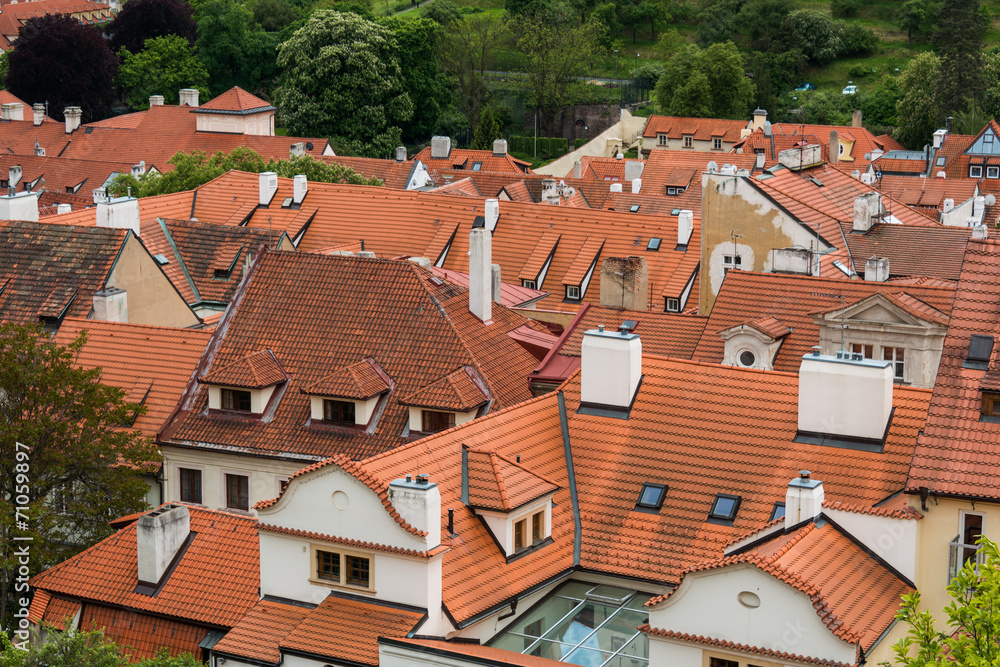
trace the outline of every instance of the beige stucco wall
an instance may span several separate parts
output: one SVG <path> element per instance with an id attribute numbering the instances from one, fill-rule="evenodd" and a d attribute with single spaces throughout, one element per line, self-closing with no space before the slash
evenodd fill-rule
<path id="1" fill-rule="evenodd" d="M 198 324 L 199 320 L 136 236 L 130 234 L 108 278 L 107 286 L 125 289 L 127 293 L 128 323 L 178 327 L 190 327 Z"/>

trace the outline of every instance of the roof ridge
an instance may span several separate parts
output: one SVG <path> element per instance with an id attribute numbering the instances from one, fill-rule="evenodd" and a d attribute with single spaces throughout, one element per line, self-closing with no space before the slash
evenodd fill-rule
<path id="1" fill-rule="evenodd" d="M 100 327 L 114 329 L 121 327 L 167 331 L 179 333 L 194 333 L 209 336 L 213 333 L 206 329 L 196 329 L 188 327 L 173 327 L 161 325 L 142 324 L 129 322 L 114 322 L 99 320 L 93 320 L 80 317 L 67 317 L 63 319 L 61 327 L 71 323 L 84 323 L 88 327 Z"/>
<path id="2" fill-rule="evenodd" d="M 491 451 L 489 454 L 489 458 L 494 474 L 503 506 L 507 510 L 510 506 L 510 502 L 501 470 L 498 462 L 496 453 Z"/>

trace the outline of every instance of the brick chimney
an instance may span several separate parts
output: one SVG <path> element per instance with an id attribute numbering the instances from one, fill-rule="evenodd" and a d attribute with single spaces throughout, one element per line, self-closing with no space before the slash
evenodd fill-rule
<path id="1" fill-rule="evenodd" d="M 80 126 L 82 118 L 82 108 L 74 106 L 72 107 L 67 107 L 64 109 L 65 123 L 65 133 L 70 134 L 76 130 Z"/>
<path id="2" fill-rule="evenodd" d="M 608 257 L 601 263 L 600 278 L 600 302 L 602 307 L 633 310 L 647 310 L 649 294 L 648 283 L 648 267 L 645 258 L 629 256 L 624 258 L 618 257 Z"/>

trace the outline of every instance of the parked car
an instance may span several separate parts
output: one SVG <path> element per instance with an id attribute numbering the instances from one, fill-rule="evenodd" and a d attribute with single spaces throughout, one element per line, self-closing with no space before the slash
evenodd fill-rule
<path id="1" fill-rule="evenodd" d="M 851 84 L 843 88 L 842 95 L 855 95 L 858 91 L 858 86 Z"/>
<path id="2" fill-rule="evenodd" d="M 805 82 L 793 90 L 798 91 L 816 91 L 816 85 L 810 82 Z"/>

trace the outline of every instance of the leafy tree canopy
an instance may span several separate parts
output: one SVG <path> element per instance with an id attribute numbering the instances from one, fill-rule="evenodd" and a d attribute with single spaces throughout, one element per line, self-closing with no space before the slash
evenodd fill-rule
<path id="1" fill-rule="evenodd" d="M 497 121 L 492 106 L 487 106 L 482 110 L 476 131 L 474 135 L 471 148 L 477 150 L 492 150 L 493 146 L 493 141 L 502 137 L 501 127 Z"/>
<path id="2" fill-rule="evenodd" d="M 0 663 L 6 667 L 202 667 L 206 664 L 198 661 L 190 654 L 172 657 L 164 646 L 155 657 L 132 662 L 126 650 L 108 640 L 101 630 L 88 631 L 71 630 L 64 632 L 50 631 L 44 644 L 37 646 L 32 645 L 26 652 L 13 647 L 6 635 L 0 634 Z"/>
<path id="3" fill-rule="evenodd" d="M 171 35 L 179 36 L 193 44 L 196 36 L 196 26 L 191 5 L 184 0 L 130 0 L 123 5 L 121 10 L 107 28 L 111 50 L 117 54 L 122 48 L 136 54 L 144 48 L 146 40 Z"/>
<path id="4" fill-rule="evenodd" d="M 139 474 L 143 466 L 159 458 L 155 447 L 140 433 L 119 428 L 131 422 L 142 406 L 124 403 L 125 391 L 99 383 L 100 369 L 84 370 L 73 367 L 73 360 L 87 339 L 83 333 L 66 348 L 57 346 L 46 333 L 35 327 L 8 323 L 0 325 L 0 593 L 0 616 L 10 628 L 11 600 L 16 588 L 17 558 L 13 551 L 15 535 L 31 536 L 31 575 L 52 566 L 110 534 L 109 520 L 144 509 L 147 486 Z M 26 527 L 15 525 L 15 506 L 26 507 Z"/>
<path id="5" fill-rule="evenodd" d="M 115 97 L 113 83 L 117 69 L 117 60 L 98 28 L 84 25 L 70 15 L 47 14 L 43 16 L 29 19 L 23 25 L 8 60 L 9 66 L 6 84 L 9 91 L 29 104 L 48 101 L 50 116 L 62 120 L 65 106 L 78 106 L 82 108 L 84 124 L 108 117 Z"/>
<path id="6" fill-rule="evenodd" d="M 121 61 L 118 73 L 118 86 L 123 99 L 129 108 L 136 111 L 146 108 L 150 95 L 163 94 L 167 104 L 179 104 L 179 90 L 183 88 L 195 88 L 199 90 L 201 99 L 209 99 L 208 73 L 201 61 L 197 59 L 189 42 L 182 37 L 171 35 L 149 39 L 143 50 L 135 54 L 124 48 L 118 53 Z"/>
<path id="7" fill-rule="evenodd" d="M 253 93 L 268 97 L 278 72 L 276 61 L 276 50 L 279 40 L 279 34 L 267 32 L 255 21 L 253 11 L 240 0 L 202 0 L 197 7 L 197 54 L 209 73 L 209 86 L 214 94 L 219 94 L 235 86 L 239 86 Z"/>
<path id="8" fill-rule="evenodd" d="M 401 141 L 400 125 L 413 117 L 413 107 L 399 63 L 396 39 L 387 28 L 356 15 L 320 9 L 287 41 L 279 46 L 278 63 L 282 69 L 281 83 L 275 91 L 275 99 L 290 133 L 302 136 L 320 136 L 337 137 L 359 154 L 377 157 L 387 157 Z"/>
<path id="9" fill-rule="evenodd" d="M 944 0 L 939 11 L 937 28 L 934 35 L 934 42 L 941 60 L 940 102 L 945 113 L 956 113 L 966 108 L 971 102 L 981 100 L 985 90 L 982 56 L 985 37 L 990 23 L 985 8 L 980 5 L 979 0 Z"/>
<path id="10" fill-rule="evenodd" d="M 415 143 L 426 140 L 433 135 L 440 115 L 449 102 L 451 97 L 446 76 L 441 70 L 435 57 L 435 51 L 443 29 L 438 23 L 426 18 L 405 20 L 396 18 L 384 19 L 383 24 L 391 31 L 396 40 L 398 56 L 405 90 L 414 105 L 413 116 L 407 121 L 400 122 L 403 141 Z"/>
<path id="11" fill-rule="evenodd" d="M 790 13 L 785 23 L 785 27 L 790 33 L 794 41 L 794 45 L 799 47 L 811 63 L 822 66 L 830 63 L 841 53 L 842 49 L 840 34 L 840 25 L 831 18 L 829 14 L 814 9 L 801 9 Z"/>
<path id="12" fill-rule="evenodd" d="M 482 108 L 489 98 L 486 75 L 495 65 L 498 53 L 504 43 L 508 41 L 508 22 L 489 14 L 471 16 L 466 20 L 453 23 L 444 31 L 438 44 L 437 54 L 439 63 L 449 80 L 457 109 L 466 119 L 468 126 L 475 129 Z"/>
<path id="13" fill-rule="evenodd" d="M 456 21 L 461 19 L 461 13 L 456 5 L 450 0 L 436 0 L 424 10 L 424 17 L 433 21 L 442 26 L 447 26 Z"/>
<path id="14" fill-rule="evenodd" d="M 254 20 L 267 32 L 279 32 L 299 20 L 301 12 L 297 7 L 284 0 L 253 0 L 249 5 L 253 13 Z"/>
<path id="15" fill-rule="evenodd" d="M 122 174 L 108 187 L 109 193 L 119 197 L 129 193 L 133 196 L 143 197 L 191 190 L 231 170 L 259 173 L 269 171 L 276 172 L 279 176 L 289 178 L 303 173 L 310 182 L 347 183 L 361 185 L 382 185 L 379 179 L 366 179 L 350 168 L 334 163 L 328 164 L 309 155 L 294 157 L 288 160 L 266 160 L 253 150 L 245 147 L 239 147 L 227 154 L 220 151 L 211 156 L 198 150 L 191 153 L 178 152 L 168 161 L 176 168 L 163 174 L 147 173 L 138 179 L 129 174 Z"/>
<path id="16" fill-rule="evenodd" d="M 655 96 L 661 110 L 668 115 L 725 118 L 746 118 L 754 96 L 753 85 L 744 73 L 743 60 L 732 41 L 713 45 L 706 49 L 690 44 L 678 51 L 667 64 L 664 74 L 660 78 L 655 89 Z"/>
<path id="17" fill-rule="evenodd" d="M 897 128 L 893 136 L 908 149 L 920 149 L 928 142 L 934 131 L 940 127 L 943 117 L 939 95 L 941 80 L 941 60 L 935 53 L 925 52 L 917 55 L 900 75 L 898 84 L 903 96 L 896 105 L 897 117 Z"/>

